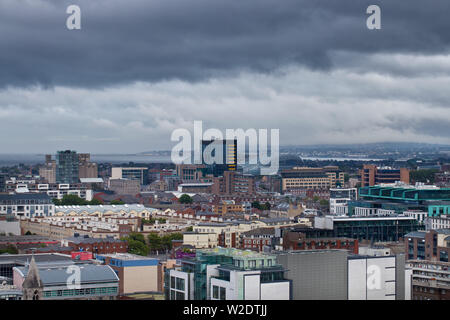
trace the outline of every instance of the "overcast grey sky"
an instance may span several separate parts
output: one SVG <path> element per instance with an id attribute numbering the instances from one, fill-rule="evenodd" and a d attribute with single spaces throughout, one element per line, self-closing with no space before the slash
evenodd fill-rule
<path id="1" fill-rule="evenodd" d="M 318 144 L 402 141 L 450 144 L 450 1 L 353 0 L 33 0 L 0 0 L 0 153 L 54 152 L 58 149 L 74 149 L 82 152 L 105 153 L 122 153 L 169 149 L 176 143 L 170 141 L 171 132 L 177 128 L 192 129 L 194 120 L 203 120 L 205 128 L 279 128 L 281 144 Z M 366 29 L 366 9 L 371 3 L 381 6 L 382 30 Z M 81 30 L 69 31 L 66 27 L 66 9 L 71 3 L 81 7 Z"/>

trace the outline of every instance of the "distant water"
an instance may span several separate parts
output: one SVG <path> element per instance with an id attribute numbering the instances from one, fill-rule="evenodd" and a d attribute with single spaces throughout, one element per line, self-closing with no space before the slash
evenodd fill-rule
<path id="1" fill-rule="evenodd" d="M 158 155 L 114 155 L 98 154 L 100 155 L 91 154 L 91 161 L 99 163 L 115 163 L 113 164 L 133 162 L 137 163 L 170 163 L 171 161 L 170 156 Z M 45 162 L 45 154 L 0 154 L 0 166 L 9 166 L 21 164 L 30 165 L 41 164 Z"/>
<path id="2" fill-rule="evenodd" d="M 300 157 L 301 159 L 306 160 L 310 160 L 329 161 L 383 161 L 384 159 L 365 158 L 351 158 L 335 157 L 337 158 L 329 157 Z"/>

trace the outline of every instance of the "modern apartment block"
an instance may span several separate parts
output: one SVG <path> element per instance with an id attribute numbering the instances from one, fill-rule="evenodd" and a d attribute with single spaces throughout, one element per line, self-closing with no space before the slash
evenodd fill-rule
<path id="1" fill-rule="evenodd" d="M 291 169 L 281 171 L 282 183 L 282 192 L 289 192 L 298 189 L 325 189 L 334 188 L 344 185 L 344 172 L 340 171 L 338 167 L 334 166 L 329 166 L 321 168 L 299 167 L 295 167 Z"/>
<path id="2" fill-rule="evenodd" d="M 365 164 L 361 172 L 361 187 L 369 186 L 373 186 L 379 184 L 390 183 L 394 183 L 398 181 L 401 181 L 408 185 L 410 181 L 409 176 L 410 171 L 406 168 L 395 169 L 390 167 L 383 167 L 379 168 L 375 165 Z"/>
<path id="3" fill-rule="evenodd" d="M 291 281 L 284 279 L 284 268 L 276 262 L 276 256 L 229 248 L 217 248 L 209 250 L 197 250 L 195 258 L 185 258 L 180 260 L 182 266 L 177 269 L 167 269 L 165 276 L 165 293 L 168 300 L 290 300 Z"/>
<path id="4" fill-rule="evenodd" d="M 46 194 L 0 194 L 0 215 L 19 217 L 25 217 L 29 218 L 36 217 L 44 217 L 52 216 L 55 211 L 55 206 L 53 203 L 51 198 Z"/>
<path id="5" fill-rule="evenodd" d="M 412 300 L 450 300 L 450 262 L 445 262 L 422 260 L 410 260 L 408 263 L 408 267 L 412 269 Z"/>
<path id="6" fill-rule="evenodd" d="M 348 215 L 348 202 L 357 199 L 357 188 L 331 188 L 330 191 L 330 198 L 329 202 L 330 206 L 330 215 Z"/>
<path id="7" fill-rule="evenodd" d="M 292 281 L 292 300 L 410 300 L 410 281 L 411 271 L 405 269 L 404 255 L 376 257 L 372 256 L 349 255 L 346 250 L 309 250 L 305 251 L 285 251 L 277 255 L 277 261 L 287 270 L 286 278 Z"/>
<path id="8" fill-rule="evenodd" d="M 144 167 L 113 167 L 111 170 L 111 179 L 122 179 L 137 180 L 142 185 L 148 185 L 149 183 L 149 173 L 148 168 Z"/>
<path id="9" fill-rule="evenodd" d="M 64 151 L 58 151 L 56 157 L 56 183 L 74 184 L 79 182 L 79 157 L 76 151 L 66 150 Z"/>
<path id="10" fill-rule="evenodd" d="M 79 197 L 88 201 L 92 200 L 93 196 L 93 192 L 91 188 L 88 184 L 82 183 L 76 183 L 72 184 L 64 183 L 56 184 L 58 183 L 37 183 L 33 180 L 19 182 L 9 181 L 7 186 L 9 191 L 19 194 L 22 193 L 37 193 L 46 194 L 52 198 L 58 199 L 62 199 L 66 195 L 75 195 Z"/>
<path id="11" fill-rule="evenodd" d="M 409 233 L 404 236 L 406 254 L 408 260 L 424 260 L 446 262 L 450 262 L 449 258 L 450 254 L 450 229 L 437 229 L 439 230 L 421 231 L 417 231 Z"/>

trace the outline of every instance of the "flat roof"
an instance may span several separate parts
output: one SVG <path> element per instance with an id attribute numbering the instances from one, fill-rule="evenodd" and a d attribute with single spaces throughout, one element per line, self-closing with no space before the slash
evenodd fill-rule
<path id="1" fill-rule="evenodd" d="M 72 261 L 71 256 L 69 255 L 65 255 L 57 253 L 43 253 L 41 254 L 4 254 L 0 255 L 0 264 L 12 263 L 25 265 L 25 263 L 30 262 L 32 257 L 34 257 L 36 264 L 52 263 L 59 262 L 63 262 Z"/>
<path id="2" fill-rule="evenodd" d="M 80 178 L 80 182 L 83 183 L 104 183 L 103 178 Z"/>
<path id="3" fill-rule="evenodd" d="M 109 257 L 114 259 L 130 261 L 145 260 L 159 260 L 154 258 L 149 257 L 136 255 L 128 253 L 115 253 L 113 254 L 101 254 L 98 256 L 103 257 Z"/>

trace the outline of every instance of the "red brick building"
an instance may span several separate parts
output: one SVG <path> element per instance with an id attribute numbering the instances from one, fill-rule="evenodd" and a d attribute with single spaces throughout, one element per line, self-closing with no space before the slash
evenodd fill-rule
<path id="1" fill-rule="evenodd" d="M 274 244 L 275 232 L 275 228 L 260 228 L 246 232 L 241 235 L 241 248 L 246 249 L 258 251 L 263 251 L 264 247 L 272 247 Z"/>
<path id="2" fill-rule="evenodd" d="M 343 238 L 330 238 L 326 237 L 314 238 L 307 238 L 304 233 L 291 232 L 287 232 L 283 237 L 283 250 L 316 250 L 339 249 L 344 249 L 349 251 L 357 255 L 359 251 L 359 243 L 357 239 Z"/>
<path id="3" fill-rule="evenodd" d="M 94 254 L 105 254 L 122 253 L 126 253 L 128 248 L 128 243 L 125 241 L 109 238 L 92 238 L 80 236 L 76 236 L 78 237 L 73 237 L 63 240 L 64 244 L 69 247 L 73 248 L 73 251 L 84 251 L 91 252 Z"/>

